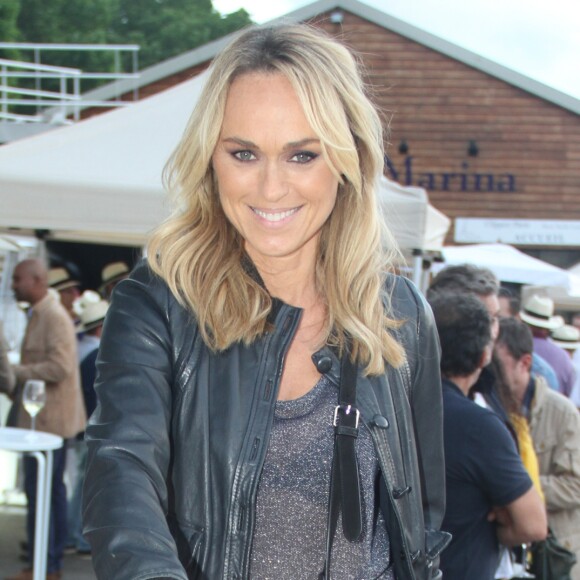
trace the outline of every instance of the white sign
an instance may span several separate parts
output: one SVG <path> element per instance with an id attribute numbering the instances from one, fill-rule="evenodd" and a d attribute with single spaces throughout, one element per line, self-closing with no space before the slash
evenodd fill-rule
<path id="1" fill-rule="evenodd" d="M 515 219 L 466 218 L 455 218 L 454 241 L 460 243 L 502 243 L 518 245 L 549 246 L 580 246 L 580 220 L 539 220 Z"/>

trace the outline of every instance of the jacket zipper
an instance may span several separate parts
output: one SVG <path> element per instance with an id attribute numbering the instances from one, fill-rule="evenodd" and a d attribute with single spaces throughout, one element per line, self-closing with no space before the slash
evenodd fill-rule
<path id="1" fill-rule="evenodd" d="M 280 334 L 284 335 L 280 350 L 280 356 L 275 369 L 275 379 L 267 378 L 263 395 L 257 398 L 257 401 L 267 399 L 266 395 L 270 396 L 273 390 L 277 390 L 286 354 L 296 329 L 299 319 L 299 313 L 294 308 L 286 315 L 281 327 Z M 264 456 L 266 443 L 269 439 L 269 430 L 260 437 L 255 437 L 250 455 L 255 458 L 259 455 L 256 440 L 262 440 L 261 458 L 259 466 L 253 471 L 249 488 L 249 496 L 251 503 L 239 507 L 239 512 L 235 527 L 228 526 L 228 529 L 234 533 L 240 533 L 243 529 L 249 516 L 249 512 L 255 508 L 255 497 Z M 232 554 L 231 543 L 231 536 L 227 540 L 227 544 L 224 571 L 224 578 L 244 578 L 248 577 L 248 571 L 252 541 L 253 525 L 249 537 L 244 542 L 244 549 L 240 576 L 232 576 L 230 571 Z M 245 465 L 241 463 L 237 466 L 232 493 L 232 505 L 235 506 L 239 500 L 241 471 Z M 264 361 L 266 361 L 273 337 L 269 335 L 264 346 Z M 276 401 L 272 401 L 271 411 L 272 413 Z M 251 522 L 256 522 L 254 517 Z M 258 374 L 263 370 L 259 369 Z"/>

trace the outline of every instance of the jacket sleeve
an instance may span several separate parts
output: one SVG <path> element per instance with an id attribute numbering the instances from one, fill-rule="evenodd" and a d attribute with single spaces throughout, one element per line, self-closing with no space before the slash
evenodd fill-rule
<path id="1" fill-rule="evenodd" d="M 87 429 L 88 460 L 83 497 L 84 532 L 92 547 L 93 561 L 98 579 L 125 580 L 164 578 L 187 580 L 187 576 L 178 558 L 176 546 L 167 524 L 168 496 L 167 481 L 171 455 L 170 427 L 172 402 L 172 348 L 168 322 L 169 291 L 165 285 L 142 264 L 130 278 L 117 285 L 105 322 L 98 360 L 95 387 L 98 403 Z"/>
<path id="2" fill-rule="evenodd" d="M 412 283 L 405 278 L 398 278 L 393 294 L 393 298 L 399 307 L 394 310 L 405 322 L 401 329 L 410 373 L 410 391 L 408 395 L 413 417 L 413 425 L 419 464 L 424 519 L 426 552 L 431 561 L 430 578 L 439 578 L 438 556 L 452 538 L 449 534 L 440 531 L 445 509 L 445 471 L 443 437 L 443 414 L 442 387 L 440 373 L 440 348 L 438 335 L 430 306 Z"/>
<path id="3" fill-rule="evenodd" d="M 76 348 L 77 342 L 72 321 L 67 316 L 56 315 L 51 311 L 47 317 L 45 331 L 42 336 L 44 341 L 44 357 L 37 362 L 28 362 L 14 366 L 15 377 L 18 385 L 23 385 L 28 379 L 41 379 L 47 382 L 47 387 L 62 382 L 74 372 L 74 366 L 78 364 Z"/>
<path id="4" fill-rule="evenodd" d="M 557 428 L 557 444 L 551 451 L 550 473 L 539 477 L 544 493 L 548 511 L 555 511 L 571 509 L 577 509 L 580 496 L 580 415 L 575 407 L 566 400 L 566 405 L 560 405 L 561 414 L 559 424 L 554 428 Z"/>

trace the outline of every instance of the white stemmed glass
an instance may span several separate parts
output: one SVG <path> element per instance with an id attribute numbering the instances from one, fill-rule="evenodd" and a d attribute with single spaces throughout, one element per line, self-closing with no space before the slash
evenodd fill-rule
<path id="1" fill-rule="evenodd" d="M 521 544 L 522 552 L 522 560 L 521 564 L 516 564 L 514 567 L 514 571 L 515 573 L 514 578 L 522 579 L 532 579 L 536 576 L 527 571 L 528 565 L 527 557 L 528 553 L 528 544 Z"/>
<path id="2" fill-rule="evenodd" d="M 46 402 L 46 393 L 45 382 L 41 380 L 27 380 L 24 387 L 23 398 L 23 405 L 25 409 L 31 417 L 31 430 L 35 431 L 35 422 L 36 416 L 43 408 Z"/>

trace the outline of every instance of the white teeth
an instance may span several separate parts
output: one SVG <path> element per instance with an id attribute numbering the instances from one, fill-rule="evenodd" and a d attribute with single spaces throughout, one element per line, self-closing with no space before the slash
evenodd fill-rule
<path id="1" fill-rule="evenodd" d="M 270 222 L 277 222 L 293 214 L 298 211 L 298 208 L 287 210 L 282 212 L 272 213 L 267 213 L 261 210 L 254 208 L 252 208 L 255 213 L 264 219 Z"/>

